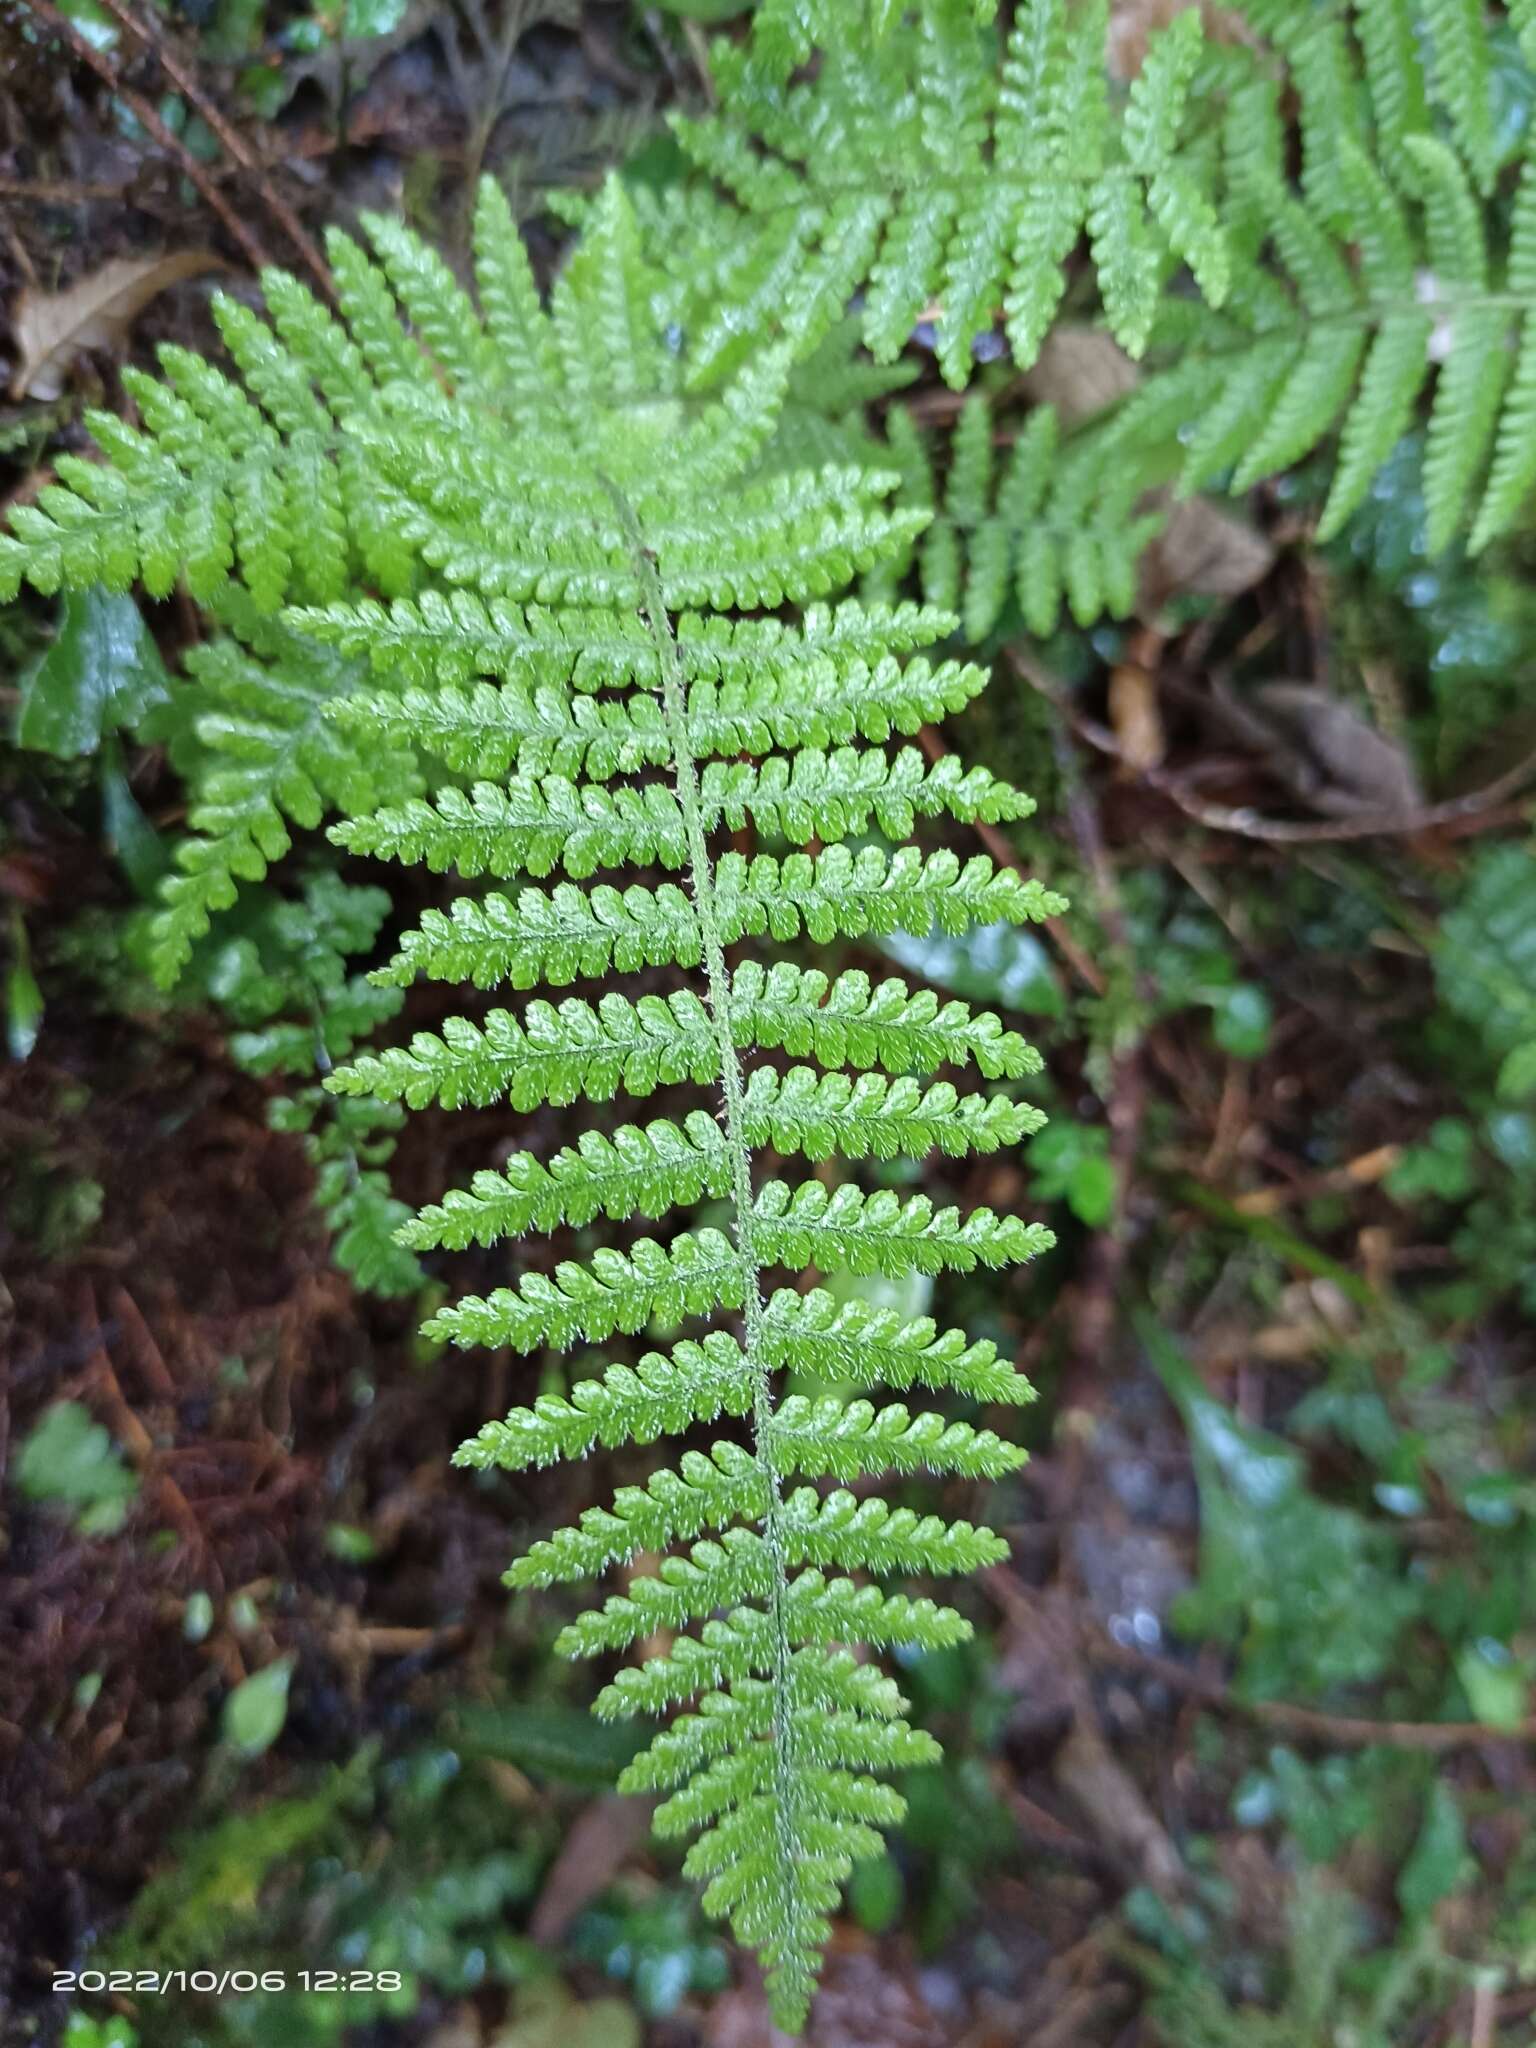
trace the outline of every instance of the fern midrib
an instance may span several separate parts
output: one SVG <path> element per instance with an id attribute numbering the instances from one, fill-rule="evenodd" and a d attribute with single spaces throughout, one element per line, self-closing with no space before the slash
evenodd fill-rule
<path id="1" fill-rule="evenodd" d="M 788 1562 L 781 1481 L 769 1448 L 775 1428 L 775 1403 L 770 1372 L 763 1362 L 761 1336 L 764 1313 L 754 1235 L 755 1216 L 742 1070 L 732 1028 L 729 977 L 715 906 L 714 870 L 708 847 L 697 764 L 688 736 L 686 680 L 654 553 L 648 549 L 635 512 L 621 490 L 605 476 L 604 483 L 632 545 L 642 592 L 642 611 L 657 651 L 664 722 L 668 733 L 689 850 L 689 884 L 699 922 L 705 968 L 707 1000 L 718 1051 L 724 1132 L 731 1173 L 732 1232 L 743 1269 L 743 1349 L 753 1385 L 753 1448 L 766 1479 L 766 1506 L 761 1529 L 772 1570 L 767 1606 L 772 1638 L 772 1728 L 775 1831 L 783 1870 L 792 1870 L 802 1853 L 794 1821 L 800 1782 L 794 1720 L 791 1710 L 792 1658 L 787 1616 Z"/>

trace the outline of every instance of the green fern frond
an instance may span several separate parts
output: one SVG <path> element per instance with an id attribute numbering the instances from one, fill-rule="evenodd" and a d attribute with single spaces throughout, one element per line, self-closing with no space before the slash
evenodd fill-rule
<path id="1" fill-rule="evenodd" d="M 707 1105 L 521 1152 L 422 1210 L 398 1232 L 401 1257 L 644 1218 L 667 1231 L 546 1259 L 519 1249 L 501 1286 L 445 1304 L 424 1327 L 433 1340 L 533 1353 L 614 1344 L 600 1374 L 488 1425 L 458 1453 L 465 1467 L 516 1469 L 729 1420 L 742 1438 L 691 1451 L 533 1546 L 509 1576 L 521 1588 L 590 1579 L 645 1552 L 654 1563 L 567 1626 L 561 1646 L 590 1657 L 675 1629 L 667 1655 L 612 1674 L 595 1703 L 608 1716 L 687 1708 L 627 1779 L 669 1787 L 662 1828 L 697 1834 L 685 1866 L 763 1959 L 777 2017 L 801 2024 L 842 1882 L 903 1808 L 875 1773 L 932 1759 L 891 1681 L 849 1649 L 950 1644 L 970 1630 L 960 1611 L 847 1575 L 962 1574 L 1003 1554 L 989 1532 L 841 1490 L 882 1473 L 1002 1476 L 1024 1453 L 981 1422 L 885 1397 L 921 1385 L 945 1401 L 1015 1404 L 1028 1389 L 995 1349 L 918 1319 L 764 1283 L 768 1269 L 897 1274 L 1009 1268 L 1049 1246 L 1040 1226 L 877 1187 L 760 1174 L 758 1158 L 860 1161 L 1011 1150 L 1043 1120 L 1014 1087 L 1039 1069 L 1036 1054 L 994 1016 L 904 985 L 774 957 L 783 944 L 1049 918 L 1061 899 L 968 847 L 967 828 L 1026 817 L 1028 801 L 986 773 L 887 742 L 970 700 L 982 673 L 917 653 L 955 623 L 944 609 L 848 600 L 849 584 L 908 550 L 928 515 L 892 501 L 897 481 L 853 434 L 833 461 L 796 464 L 781 429 L 795 354 L 831 345 L 831 321 L 873 260 L 881 211 L 865 194 L 828 206 L 793 255 L 745 261 L 730 317 L 677 324 L 678 281 L 650 257 L 635 208 L 610 184 L 545 306 L 495 188 L 482 195 L 474 230 L 478 303 L 408 230 L 367 222 L 373 254 L 333 237 L 339 319 L 278 278 L 266 280 L 270 317 L 224 312 L 240 382 L 172 352 L 140 400 L 143 435 L 102 427 L 113 468 L 82 470 L 4 545 L 0 579 L 186 574 L 219 599 L 251 644 L 216 643 L 205 659 L 226 711 L 201 739 L 225 763 L 198 806 L 197 917 L 331 810 L 349 850 L 523 885 L 426 909 L 367 987 L 386 1003 L 416 974 L 534 992 L 643 968 L 684 973 L 657 992 L 594 991 L 465 1019 L 342 1066 L 330 1088 L 360 1125 L 424 1101 L 556 1104 L 702 1085 Z M 1187 66 L 1181 30 L 1135 134 L 1139 179 L 1155 184 Z M 938 9 L 943 57 L 963 80 L 971 18 Z M 782 1392 L 779 1373 L 836 1374 L 847 1398 Z M 738 831 L 804 850 L 747 852 L 726 843 Z M 757 345 L 770 285 L 781 343 Z M 981 498 L 976 448 L 956 488 Z M 921 818 L 938 843 L 905 843 Z"/>
<path id="2" fill-rule="evenodd" d="M 804 933 L 818 942 L 914 929 L 960 932 L 977 923 L 1034 923 L 1061 913 L 1063 898 L 978 854 L 964 861 L 946 849 L 925 856 L 915 848 L 846 847 L 838 844 L 816 857 L 723 854 L 715 866 L 715 912 L 723 943 L 766 934 L 786 942 Z M 609 971 L 632 972 L 645 965 L 698 966 L 704 939 L 695 905 L 676 885 L 580 888 L 560 883 L 549 893 L 526 889 L 515 901 L 496 894 L 456 900 L 449 912 L 428 911 L 419 927 L 404 934 L 396 960 L 376 972 L 379 980 L 407 983 L 419 973 L 432 979 L 529 988 L 545 982 L 558 987 Z"/>
<path id="3" fill-rule="evenodd" d="M 1067 609 L 1081 626 L 1092 624 L 1106 611 L 1122 617 L 1135 605 L 1138 561 L 1167 516 L 1147 496 L 1170 472 L 1162 447 L 1139 423 L 1134 437 L 1098 425 L 1062 444 L 1055 413 L 1049 405 L 1032 409 L 1013 433 L 1006 462 L 996 459 L 1010 432 L 985 394 L 971 393 L 957 415 L 947 448 L 948 472 L 940 479 L 937 445 L 920 434 L 905 411 L 892 413 L 889 429 L 904 502 L 931 515 L 919 542 L 865 576 L 865 592 L 890 596 L 912 572 L 927 605 L 959 614 L 964 640 L 978 646 L 997 630 L 1012 606 L 1031 635 L 1049 637 Z M 1150 446 L 1151 460 L 1140 460 L 1141 447 Z"/>
<path id="4" fill-rule="evenodd" d="M 818 1180 L 792 1188 L 770 1181 L 760 1191 L 755 1204 L 756 1237 L 773 1263 L 793 1267 L 814 1266 L 818 1271 L 897 1275 L 914 1270 L 931 1273 L 1022 1263 L 1047 1248 L 1045 1233 L 1015 1217 L 998 1218 L 991 1210 L 977 1209 L 962 1218 L 957 1208 L 936 1209 L 926 1196 L 901 1199 L 888 1189 L 870 1194 L 848 1183 L 831 1192 Z M 1020 1123 L 1039 1125 L 1038 1112 L 1020 1111 Z"/>
<path id="5" fill-rule="evenodd" d="M 1502 232 L 1504 151 L 1492 120 L 1491 33 L 1477 0 L 1450 0 L 1424 11 L 1425 39 L 1404 0 L 1359 0 L 1352 33 L 1341 19 L 1259 0 L 1249 14 L 1282 48 L 1300 99 L 1301 177 L 1292 182 L 1274 80 L 1254 74 L 1229 92 L 1217 210 L 1229 226 L 1230 286 L 1221 313 L 1163 305 L 1148 354 L 1171 359 L 1120 407 L 1102 441 L 1143 478 L 1175 449 L 1185 492 L 1227 475 L 1237 491 L 1295 464 L 1336 433 L 1339 454 L 1317 533 L 1326 541 L 1357 511 L 1398 440 L 1422 411 L 1429 417 L 1425 474 L 1429 546 L 1438 551 L 1467 530 L 1482 548 L 1518 519 L 1536 475 L 1536 428 L 1529 334 L 1536 309 L 1528 167 L 1522 168 L 1509 235 Z"/>
<path id="6" fill-rule="evenodd" d="M 813 599 L 896 543 L 909 523 L 863 460 L 804 470 L 765 461 L 784 406 L 794 344 L 766 348 L 720 389 L 692 377 L 651 308 L 662 278 L 642 252 L 632 207 L 615 184 L 594 208 L 592 230 L 547 316 L 502 194 L 487 182 L 475 214 L 478 310 L 437 255 L 388 218 L 364 217 L 374 256 L 336 231 L 326 238 L 338 285 L 339 317 L 279 272 L 264 277 L 268 320 L 231 298 L 214 302 L 235 375 L 174 346 L 161 351 L 162 380 L 126 373 L 143 425 L 91 415 L 103 464 L 65 455 L 35 504 L 16 507 L 0 540 L 0 602 L 26 580 L 42 591 L 139 581 L 164 596 L 178 576 L 229 630 L 187 661 L 200 700 L 188 839 L 167 887 L 155 965 L 167 982 L 182 971 L 194 942 L 303 830 L 422 792 L 419 751 L 453 765 L 477 746 L 486 773 L 580 774 L 607 758 L 613 775 L 668 758 L 648 702 L 616 707 L 592 695 L 621 682 L 655 685 L 657 652 L 632 606 L 640 587 L 599 476 L 627 478 L 655 538 L 670 599 L 711 609 L 678 622 L 698 698 L 703 754 L 879 740 L 957 707 L 981 685 L 980 672 L 918 665 L 906 678 L 892 656 L 936 637 L 921 612 L 826 614 Z M 673 485 L 738 478 L 733 538 L 674 518 L 681 501 L 647 496 L 645 478 L 663 444 Z M 722 607 L 806 603 L 800 623 L 720 617 Z M 780 679 L 780 702 L 745 686 L 766 667 Z M 465 735 L 463 718 L 491 720 L 482 738 Z M 795 308 L 781 301 L 774 326 L 792 328 Z M 368 670 L 390 679 L 389 693 L 366 689 Z M 479 687 L 435 698 L 454 681 Z"/>
<path id="7" fill-rule="evenodd" d="M 293 843 L 294 830 L 313 830 L 328 813 L 404 795 L 422 785 L 416 754 L 403 732 L 383 744 L 362 742 L 333 723 L 330 713 L 360 681 L 356 664 L 256 610 L 243 591 L 231 585 L 214 602 L 225 633 L 188 652 L 185 665 L 197 692 L 190 737 L 173 740 L 172 753 L 188 778 L 190 835 L 176 850 L 176 867 L 163 886 L 164 905 L 154 922 L 154 962 L 161 981 L 173 982 L 216 913 L 232 905 L 241 885 L 260 881 Z"/>
<path id="8" fill-rule="evenodd" d="M 289 1091 L 268 1102 L 268 1123 L 299 1138 L 315 1175 L 313 1203 L 331 1231 L 333 1260 L 361 1287 L 383 1295 L 414 1295 L 426 1280 L 418 1259 L 397 1237 L 411 1213 L 392 1191 L 385 1173 L 403 1117 L 397 1106 L 365 1093 L 342 1100 L 324 1091 L 322 1078 L 399 1012 L 403 999 L 398 990 L 371 986 L 363 975 L 348 971 L 350 958 L 371 948 L 391 906 L 385 892 L 348 885 L 323 869 L 308 877 L 297 900 L 271 893 L 243 920 L 240 932 L 199 950 L 200 974 L 187 977 L 183 1000 L 215 1000 L 232 1026 L 229 1050 L 242 1069 L 263 1079 L 282 1076 Z M 163 946 L 163 930 L 152 930 L 153 941 Z"/>
<path id="9" fill-rule="evenodd" d="M 578 880 L 606 868 L 653 864 L 677 870 L 688 861 L 685 817 L 676 793 L 660 783 L 611 791 L 552 775 L 538 780 L 518 774 L 501 783 L 478 782 L 469 793 L 450 786 L 430 800 L 417 799 L 332 828 L 331 837 L 349 850 L 467 876 L 547 875 L 557 866 Z M 706 829 L 747 825 L 794 843 L 843 838 L 874 823 L 890 838 L 905 837 L 917 816 L 941 815 L 993 823 L 1027 817 L 1032 805 L 981 767 L 963 772 L 950 756 L 931 766 L 915 748 L 891 756 L 871 750 L 805 748 L 791 758 L 772 756 L 760 767 L 740 762 L 706 764 L 700 776 L 700 808 Z"/>
<path id="10" fill-rule="evenodd" d="M 1085 237 L 1094 256 L 1110 328 L 1134 354 L 1146 344 L 1166 271 L 1182 261 L 1213 304 L 1227 291 L 1228 251 L 1196 154 L 1183 147 L 1202 44 L 1197 10 L 1188 10 L 1155 36 L 1122 120 L 1113 119 L 1104 62 L 1104 2 L 1072 10 L 1061 0 L 1026 0 L 1007 35 L 979 23 L 968 0 L 924 0 L 873 37 L 858 32 L 848 5 L 800 15 L 804 32 L 787 43 L 759 9 L 746 42 L 713 46 L 710 65 L 721 107 L 707 118 L 674 117 L 673 128 L 688 158 L 737 203 L 737 264 L 756 288 L 723 349 L 743 351 L 785 277 L 805 268 L 808 252 L 838 250 L 826 273 L 846 297 L 866 279 L 863 336 L 878 362 L 894 359 L 933 300 L 938 302 L 940 366 L 956 387 L 969 379 L 974 339 L 1000 315 L 1017 361 L 1032 362 L 1064 291 L 1066 260 Z M 805 78 L 784 62 L 787 47 L 817 48 L 817 65 Z M 700 353 L 713 368 L 716 354 L 706 339 Z"/>
<path id="11" fill-rule="evenodd" d="M 986 1403 L 1025 1401 L 1034 1397 L 1026 1381 L 996 1355 L 996 1347 L 985 1341 L 970 1343 L 958 1329 L 940 1333 L 932 1320 L 923 1316 L 905 1322 L 892 1311 L 872 1309 L 859 1302 L 840 1303 L 822 1289 L 803 1294 L 781 1289 L 767 1303 L 760 1332 L 764 1356 L 775 1369 L 784 1368 L 821 1380 L 879 1381 L 901 1390 L 917 1383 L 934 1390 L 949 1388 Z M 1036 1237 L 1029 1249 L 1044 1250 L 1043 1239 Z"/>
<path id="12" fill-rule="evenodd" d="M 535 1001 L 520 1019 L 505 1011 L 492 1011 L 480 1026 L 460 1018 L 447 1023 L 442 1034 L 417 1033 L 410 1045 L 356 1057 L 333 1085 L 421 1108 L 436 1100 L 449 1109 L 506 1099 L 517 1109 L 651 1093 L 659 1086 L 718 1079 L 719 1053 L 710 1012 L 697 995 L 684 989 L 667 998 L 647 996 L 634 1003 L 613 992 L 591 1005 L 572 998 L 555 1007 Z M 944 1064 L 976 1066 L 988 1079 L 1017 1078 L 1040 1071 L 1039 1055 L 995 1016 L 889 978 L 876 987 L 862 971 L 848 970 L 831 983 L 823 972 L 777 961 L 769 968 L 747 960 L 732 975 L 732 1028 L 736 1045 L 780 1049 L 799 1057 L 813 1056 L 822 1067 L 880 1068 L 890 1073 L 929 1072 Z"/>

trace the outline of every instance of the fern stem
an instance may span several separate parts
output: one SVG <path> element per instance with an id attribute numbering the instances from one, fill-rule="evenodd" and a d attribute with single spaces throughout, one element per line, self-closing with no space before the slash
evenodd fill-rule
<path id="1" fill-rule="evenodd" d="M 617 487 L 603 479 L 633 547 L 643 596 L 641 609 L 657 652 L 663 715 L 673 758 L 677 795 L 683 815 L 689 855 L 689 885 L 699 920 L 706 976 L 706 997 L 718 1048 L 723 1127 L 731 1169 L 732 1231 L 744 1273 L 743 1339 L 746 1362 L 753 1382 L 753 1450 L 763 1466 L 768 1499 L 761 1529 L 773 1572 L 766 1605 L 773 1631 L 772 1725 L 775 1826 L 782 1866 L 792 1869 L 800 1852 L 793 1820 L 799 1778 L 790 1698 L 791 1652 L 786 1610 L 788 1571 L 780 1477 L 767 1452 L 776 1421 L 771 1373 L 763 1363 L 762 1332 L 764 1313 L 754 1232 L 754 1208 L 743 1077 L 730 1019 L 730 982 L 715 904 L 713 863 L 708 848 L 697 763 L 688 738 L 686 681 L 654 554 L 647 548 L 635 513 Z"/>

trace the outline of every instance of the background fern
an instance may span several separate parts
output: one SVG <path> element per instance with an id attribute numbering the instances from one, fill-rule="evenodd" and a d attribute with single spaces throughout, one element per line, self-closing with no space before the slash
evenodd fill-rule
<path id="1" fill-rule="evenodd" d="M 1319 24 L 1287 50 L 1301 97 L 1304 155 L 1299 187 L 1286 176 L 1285 137 L 1273 81 L 1255 80 L 1234 93 L 1227 119 L 1223 215 L 1233 228 L 1234 284 L 1222 317 L 1191 329 L 1172 308 L 1162 341 L 1178 360 L 1130 404 L 1151 412 L 1182 385 L 1185 397 L 1183 488 L 1196 488 L 1229 469 L 1236 490 L 1293 465 L 1336 430 L 1340 450 L 1318 537 L 1331 537 L 1362 501 L 1433 380 L 1425 477 L 1431 547 L 1439 550 L 1468 525 L 1476 548 L 1512 525 L 1536 476 L 1536 419 L 1532 399 L 1533 356 L 1525 335 L 1532 301 L 1536 217 L 1530 168 L 1520 165 L 1508 238 L 1490 233 L 1496 219 L 1479 200 L 1498 174 L 1481 127 L 1469 128 L 1464 78 L 1427 74 L 1412 38 L 1387 45 L 1400 66 L 1388 70 L 1380 17 L 1391 11 L 1375 1 L 1360 14 L 1361 49 L 1352 51 L 1339 22 Z M 1437 113 L 1456 141 L 1435 130 Z M 1480 19 L 1475 46 L 1487 52 Z"/>
<path id="2" fill-rule="evenodd" d="M 1009 343 L 1021 365 L 1032 361 L 1065 291 L 1067 258 L 1086 234 L 1111 328 L 1134 354 L 1144 346 L 1168 271 L 1183 262 L 1214 303 L 1228 290 L 1227 248 L 1206 188 L 1209 150 L 1180 147 L 1188 112 L 1199 105 L 1200 23 L 1192 9 L 1153 39 L 1145 67 L 1120 108 L 1112 109 L 1104 70 L 1105 4 L 1069 9 L 1062 0 L 1025 0 L 1006 36 L 979 21 L 972 0 L 925 0 L 910 12 L 875 4 L 857 25 L 846 6 L 759 10 L 744 43 L 716 42 L 710 55 L 720 112 L 672 122 L 685 153 L 743 208 L 755 235 L 736 217 L 733 264 L 744 304 L 734 344 L 741 351 L 809 250 L 868 285 L 861 325 L 876 360 L 894 359 L 932 300 L 939 306 L 938 355 L 947 381 L 961 387 L 971 372 L 973 342 L 1002 309 Z M 819 44 L 817 69 L 807 81 L 791 76 Z"/>
<path id="3" fill-rule="evenodd" d="M 1062 456 L 1056 413 L 1050 405 L 1035 407 L 1012 430 L 985 394 L 969 394 L 948 437 L 922 432 L 906 409 L 895 407 L 887 415 L 888 450 L 902 475 L 901 502 L 924 510 L 929 522 L 910 550 L 866 575 L 865 592 L 894 597 L 912 572 L 924 602 L 957 612 L 963 639 L 974 647 L 989 638 L 1011 604 L 1029 632 L 1043 639 L 1055 630 L 1065 606 L 1079 624 L 1090 624 L 1106 611 L 1123 616 L 1134 605 L 1138 564 L 1143 548 L 1163 524 L 1163 512 L 1148 502 L 1149 477 L 1132 462 L 1116 460 L 1118 435 L 1087 435 Z M 947 455 L 948 469 L 941 477 L 938 464 Z"/>
<path id="4" fill-rule="evenodd" d="M 893 21 L 877 8 L 864 36 L 848 32 L 847 9 L 759 9 L 747 41 L 713 46 L 718 113 L 674 122 L 683 150 L 713 183 L 659 203 L 674 249 L 686 216 L 692 242 L 750 281 L 760 319 L 806 248 L 835 243 L 862 292 L 861 331 L 877 359 L 893 358 L 930 319 L 945 379 L 960 388 L 973 377 L 978 336 L 1028 368 L 1057 316 L 1080 241 L 1091 250 L 1104 325 L 1151 370 L 1138 390 L 1039 467 L 1028 527 L 1032 566 L 1003 546 L 1006 501 L 973 526 L 943 510 L 926 544 L 924 587 L 953 595 L 971 551 L 949 537 L 983 532 L 970 619 L 986 619 L 1000 579 L 1018 578 L 1026 622 L 1040 632 L 1065 594 L 1078 621 L 1124 606 L 1144 492 L 1158 485 L 1243 492 L 1339 439 L 1320 537 L 1340 530 L 1421 408 L 1429 413 L 1428 512 L 1435 551 L 1466 535 L 1480 549 L 1517 523 L 1536 478 L 1536 355 L 1530 340 L 1536 219 L 1518 109 L 1514 28 L 1488 21 L 1476 0 L 1440 0 L 1419 19 L 1403 0 L 1361 0 L 1347 13 L 1254 1 L 1242 15 L 1270 46 L 1202 42 L 1195 8 L 1157 37 L 1128 91 L 1106 83 L 1103 15 L 1033 0 L 1004 40 L 960 1 L 930 0 Z M 931 502 L 925 466 L 964 476 L 980 442 L 925 465 L 899 410 L 889 418 L 912 502 Z M 1302 150 L 1294 176 L 1280 106 L 1294 95 Z M 741 360 L 758 332 L 751 320 L 728 341 Z M 1181 261 L 1201 290 L 1180 289 Z"/>
<path id="5" fill-rule="evenodd" d="M 417 974 L 532 989 L 645 965 L 704 970 L 696 988 L 469 1018 L 339 1069 L 328 1084 L 344 1098 L 567 1103 L 686 1080 L 711 1085 L 714 1108 L 585 1135 L 546 1158 L 522 1152 L 421 1212 L 401 1235 L 414 1252 L 716 1205 L 663 1241 L 643 1235 L 441 1309 L 428 1335 L 531 1352 L 707 1320 L 713 1327 L 486 1426 L 460 1461 L 509 1469 L 738 1415 L 752 1424 L 534 1547 L 510 1582 L 533 1587 L 630 1566 L 626 1590 L 570 1624 L 563 1647 L 589 1657 L 699 1625 L 598 1695 L 600 1714 L 652 1713 L 692 1701 L 625 1773 L 630 1787 L 666 1790 L 659 1829 L 698 1835 L 687 1864 L 764 1960 L 780 2018 L 800 2023 L 839 1886 L 903 1806 L 876 1774 L 930 1759 L 932 1739 L 906 1724 L 897 1687 L 850 1647 L 951 1644 L 970 1627 L 956 1610 L 850 1578 L 965 1571 L 1005 1553 L 992 1535 L 840 1490 L 884 1471 L 998 1476 L 1023 1456 L 989 1428 L 894 1401 L 775 1394 L 775 1373 L 1017 1402 L 1029 1389 L 986 1344 L 769 1281 L 776 1269 L 897 1273 L 1013 1264 L 1051 1242 L 1039 1225 L 848 1184 L 753 1175 L 752 1158 L 856 1161 L 1013 1147 L 1043 1119 L 1009 1090 L 960 1092 L 937 1068 L 1016 1081 L 1039 1062 L 996 1018 L 887 982 L 725 957 L 729 943 L 1042 918 L 1060 901 L 984 859 L 902 845 L 919 817 L 1010 820 L 1031 806 L 992 775 L 879 744 L 975 693 L 980 671 L 897 658 L 955 623 L 934 609 L 828 600 L 913 539 L 926 515 L 889 504 L 897 478 L 853 463 L 798 469 L 769 454 L 785 405 L 791 345 L 761 354 L 700 405 L 682 402 L 692 372 L 657 319 L 633 209 L 613 184 L 543 310 L 503 200 L 487 185 L 475 224 L 483 321 L 434 256 L 392 223 L 371 224 L 384 269 L 334 245 L 350 339 L 312 300 L 278 332 L 224 312 L 244 387 L 172 357 L 172 390 L 140 399 L 155 447 L 106 432 L 116 471 L 74 470 L 7 544 L 8 572 L 39 582 L 167 573 L 167 522 L 201 584 L 216 562 L 180 523 L 181 492 L 224 520 L 245 594 L 220 600 L 261 649 L 273 605 L 305 664 L 367 662 L 377 685 L 347 694 L 338 759 L 392 761 L 409 784 L 408 736 L 446 772 L 398 801 L 326 767 L 324 793 L 352 813 L 331 835 L 353 850 L 472 877 L 567 877 L 548 890 L 465 896 L 403 936 L 384 988 Z M 306 563 L 297 508 L 321 464 L 332 567 Z M 317 601 L 362 562 L 389 601 Z M 715 852 L 714 834 L 749 829 L 784 853 Z M 687 891 L 668 881 L 580 882 L 649 867 L 686 874 Z M 297 288 L 270 280 L 268 304 L 281 322 Z M 795 343 L 820 339 L 790 311 Z"/>

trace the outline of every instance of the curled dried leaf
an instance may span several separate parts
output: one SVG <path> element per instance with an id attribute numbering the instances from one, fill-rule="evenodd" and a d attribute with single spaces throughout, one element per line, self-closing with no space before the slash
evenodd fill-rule
<path id="1" fill-rule="evenodd" d="M 16 358 L 10 385 L 10 397 L 48 400 L 60 396 L 73 360 L 86 349 L 120 347 L 130 324 L 150 301 L 169 286 L 189 276 L 226 267 L 218 256 L 207 250 L 185 250 L 131 258 L 115 258 L 58 292 L 23 289 L 11 316 Z"/>

